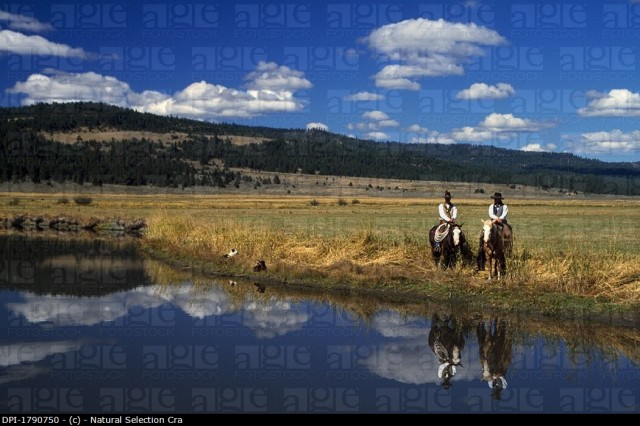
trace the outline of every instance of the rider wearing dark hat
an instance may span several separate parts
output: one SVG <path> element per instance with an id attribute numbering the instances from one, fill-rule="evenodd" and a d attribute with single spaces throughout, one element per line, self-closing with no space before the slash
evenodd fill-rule
<path id="1" fill-rule="evenodd" d="M 511 226 L 508 222 L 507 217 L 509 212 L 508 207 L 505 203 L 501 192 L 496 192 L 489 198 L 493 199 L 493 203 L 488 207 L 488 214 L 493 223 L 498 226 L 504 239 L 512 239 L 512 230 Z M 479 246 L 478 263 L 479 269 L 484 269 L 483 250 L 482 251 L 483 241 L 483 234 L 481 230 L 479 237 Z"/>
<path id="2" fill-rule="evenodd" d="M 450 225 L 454 224 L 458 213 L 456 205 L 451 201 L 452 195 L 447 189 L 444 195 L 444 202 L 439 204 L 438 208 L 439 216 L 439 225 L 431 229 L 434 236 L 434 250 L 439 253 L 440 250 L 440 243 L 441 241 L 447 233 Z"/>
<path id="3" fill-rule="evenodd" d="M 508 207 L 505 203 L 504 205 L 502 194 L 499 192 L 495 192 L 491 197 L 494 201 L 489 207 L 488 213 L 493 223 L 500 225 L 507 223 Z"/>
<path id="4" fill-rule="evenodd" d="M 444 195 L 444 202 L 440 204 L 438 209 L 439 213 L 440 220 L 440 224 L 447 223 L 454 223 L 457 217 L 457 207 L 451 202 L 452 194 L 447 190 Z"/>

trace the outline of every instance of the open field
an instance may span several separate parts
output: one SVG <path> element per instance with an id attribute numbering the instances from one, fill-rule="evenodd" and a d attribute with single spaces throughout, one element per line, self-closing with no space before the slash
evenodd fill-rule
<path id="1" fill-rule="evenodd" d="M 508 260 L 508 276 L 499 281 L 490 281 L 472 265 L 447 272 L 435 269 L 428 250 L 427 230 L 437 222 L 437 207 L 441 197 L 327 196 L 303 195 L 163 194 L 92 193 L 90 205 L 63 204 L 61 199 L 71 200 L 73 193 L 0 192 L 0 217 L 23 214 L 62 215 L 84 217 L 145 219 L 148 225 L 141 243 L 143 248 L 157 257 L 212 273 L 323 287 L 422 295 L 438 299 L 463 300 L 480 306 L 537 311 L 547 314 L 603 313 L 620 309 L 637 309 L 640 303 L 640 199 L 603 197 L 577 198 L 555 197 L 541 198 L 510 196 L 504 191 L 514 229 L 515 243 L 513 256 Z M 454 191 L 454 202 L 459 206 L 459 220 L 475 250 L 481 220 L 487 217 L 489 196 L 458 197 Z M 252 270 L 259 259 L 265 260 L 269 270 L 258 274 Z M 232 248 L 238 248 L 239 255 L 229 260 L 221 256 Z"/>

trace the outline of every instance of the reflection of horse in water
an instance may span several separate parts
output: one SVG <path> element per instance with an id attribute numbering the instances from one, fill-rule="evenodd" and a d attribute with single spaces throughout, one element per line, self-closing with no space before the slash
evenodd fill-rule
<path id="1" fill-rule="evenodd" d="M 490 220 L 482 220 L 483 226 L 480 237 L 480 250 L 478 256 L 478 269 L 482 270 L 488 267 L 489 275 L 489 280 L 495 277 L 500 278 L 506 271 L 506 251 L 503 237 L 503 233 L 499 226 L 495 224 Z"/>
<path id="2" fill-rule="evenodd" d="M 445 268 L 454 268 L 457 262 L 460 258 L 467 263 L 472 263 L 473 255 L 462 229 L 462 224 L 446 224 L 437 225 L 431 228 L 429 232 L 429 240 L 431 247 L 432 256 L 437 267 L 441 265 Z"/>
<path id="3" fill-rule="evenodd" d="M 447 390 L 451 385 L 450 380 L 456 373 L 456 367 L 462 367 L 461 358 L 461 352 L 465 345 L 465 341 L 461 330 L 458 330 L 455 318 L 453 316 L 441 318 L 437 313 L 432 316 L 431 327 L 428 337 L 428 343 L 431 349 L 438 357 L 439 366 L 438 371 L 438 377 L 443 379 L 442 386 Z"/>
<path id="4" fill-rule="evenodd" d="M 505 376 L 512 359 L 512 342 L 508 330 L 507 325 L 504 320 L 494 320 L 490 320 L 488 324 L 481 322 L 477 325 L 477 334 L 479 349 L 479 357 L 482 368 L 482 379 L 488 382 L 489 387 L 492 389 L 492 397 L 500 400 L 502 391 L 507 387 L 507 382 Z"/>

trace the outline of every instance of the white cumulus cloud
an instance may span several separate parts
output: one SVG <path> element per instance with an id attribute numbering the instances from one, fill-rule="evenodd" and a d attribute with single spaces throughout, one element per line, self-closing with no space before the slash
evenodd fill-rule
<path id="1" fill-rule="evenodd" d="M 329 131 L 329 127 L 326 124 L 318 122 L 311 122 L 306 125 L 306 130 L 313 130 L 313 129 L 325 131 Z"/>
<path id="2" fill-rule="evenodd" d="M 267 62 L 261 61 L 257 66 L 256 70 L 248 74 L 245 78 L 248 82 L 249 89 L 260 91 L 279 91 L 294 92 L 298 90 L 307 89 L 312 87 L 311 82 L 304 77 L 304 73 L 300 71 L 294 70 L 286 66 L 279 66 L 273 62 Z"/>
<path id="3" fill-rule="evenodd" d="M 456 142 L 450 135 L 426 128 L 417 124 L 413 124 L 406 129 L 408 132 L 417 133 L 419 136 L 413 136 L 408 139 L 408 143 L 428 144 L 426 143 L 451 144 Z"/>
<path id="4" fill-rule="evenodd" d="M 346 126 L 348 130 L 358 130 L 367 132 L 365 136 L 371 139 L 381 140 L 390 138 L 387 134 L 379 130 L 380 129 L 399 126 L 399 122 L 389 117 L 388 113 L 378 110 L 364 112 L 361 117 L 364 121 L 356 123 L 348 123 Z"/>
<path id="5" fill-rule="evenodd" d="M 586 106 L 578 110 L 579 115 L 588 117 L 601 116 L 640 116 L 640 94 L 632 92 L 627 89 L 613 89 L 606 93 L 602 93 L 594 91 L 590 91 L 586 94 L 588 98 L 592 99 Z"/>
<path id="6" fill-rule="evenodd" d="M 525 146 L 521 148 L 521 151 L 532 152 L 549 152 L 554 151 L 557 147 L 556 145 L 551 143 L 542 145 L 542 144 L 537 143 L 533 143 Z"/>
<path id="7" fill-rule="evenodd" d="M 374 132 L 370 132 L 365 134 L 366 137 L 370 139 L 377 140 L 388 140 L 389 136 L 385 133 L 383 132 L 378 131 Z"/>
<path id="8" fill-rule="evenodd" d="M 358 92 L 344 97 L 344 100 L 351 101 L 370 101 L 383 100 L 384 96 L 380 94 L 369 92 Z"/>
<path id="9" fill-rule="evenodd" d="M 449 133 L 452 139 L 457 141 L 476 142 L 480 142 L 492 139 L 496 136 L 493 132 L 481 127 L 477 127 L 465 126 L 465 127 L 454 129 Z"/>
<path id="10" fill-rule="evenodd" d="M 34 18 L 26 16 L 13 14 L 0 10 L 0 22 L 7 22 L 8 28 L 21 31 L 40 32 L 53 30 L 53 26 L 48 23 L 43 23 Z"/>
<path id="11" fill-rule="evenodd" d="M 375 111 L 368 111 L 362 114 L 361 118 L 378 121 L 387 120 L 390 118 L 385 112 L 377 110 L 373 110 Z"/>
<path id="12" fill-rule="evenodd" d="M 556 123 L 538 121 L 516 117 L 511 114 L 492 113 L 487 116 L 476 126 L 466 126 L 459 128 L 455 128 L 446 133 L 428 129 L 417 124 L 410 125 L 406 130 L 418 134 L 408 139 L 410 143 L 431 143 L 450 144 L 458 142 L 465 142 L 478 143 L 493 140 L 507 140 L 513 137 L 519 133 L 528 133 L 540 131 L 554 126 Z M 547 147 L 550 151 L 552 145 L 548 143 Z M 532 145 L 531 150 L 536 149 Z"/>
<path id="13" fill-rule="evenodd" d="M 573 152 L 581 152 L 591 154 L 609 153 L 610 152 L 623 153 L 636 152 L 640 150 L 640 130 L 628 132 L 624 132 L 618 129 L 608 131 L 602 131 L 586 133 L 581 134 L 579 139 L 572 148 Z"/>
<path id="14" fill-rule="evenodd" d="M 55 43 L 37 35 L 27 35 L 10 30 L 0 30 L 0 53 L 1 51 L 22 55 L 43 55 L 63 57 L 76 57 L 86 59 L 90 55 L 80 48 L 73 48 L 65 44 Z"/>
<path id="15" fill-rule="evenodd" d="M 485 83 L 474 83 L 468 88 L 457 93 L 456 98 L 469 100 L 478 99 L 501 99 L 506 98 L 515 94 L 515 90 L 510 84 L 504 83 L 499 83 L 495 85 L 489 85 Z"/>
<path id="16" fill-rule="evenodd" d="M 128 84 L 110 76 L 105 76 L 91 72 L 83 73 L 69 73 L 47 70 L 40 74 L 34 74 L 10 88 L 8 92 L 25 95 L 22 104 L 27 105 L 39 103 L 87 101 L 102 102 L 161 115 L 171 115 L 206 120 L 221 118 L 248 118 L 271 113 L 282 113 L 298 111 L 304 107 L 304 102 L 296 96 L 296 92 L 313 86 L 302 73 L 274 63 L 260 62 L 254 72 L 249 73 L 247 77 L 247 90 L 231 88 L 203 81 L 193 83 L 183 89 L 172 94 L 167 94 L 155 91 L 134 92 Z"/>
<path id="17" fill-rule="evenodd" d="M 60 72 L 53 70 L 46 70 L 41 74 L 32 74 L 24 82 L 18 82 L 12 87 L 8 89 L 9 93 L 23 94 L 27 96 L 22 101 L 22 105 L 30 105 L 38 103 L 68 102 L 89 101 L 103 102 L 119 106 L 128 106 L 128 96 L 132 94 L 128 84 L 120 81 L 113 77 L 105 76 L 91 72 L 77 74 Z"/>
<path id="18" fill-rule="evenodd" d="M 387 65 L 374 76 L 378 88 L 418 90 L 421 86 L 416 80 L 426 77 L 464 74 L 464 66 L 472 57 L 482 55 L 484 46 L 496 46 L 506 43 L 505 39 L 493 30 L 471 23 L 454 23 L 443 20 L 431 20 L 424 18 L 418 18 L 385 25 L 372 31 L 364 40 L 370 49 L 387 61 L 396 63 Z"/>
<path id="19" fill-rule="evenodd" d="M 511 114 L 492 113 L 486 117 L 480 124 L 480 127 L 493 132 L 511 131 L 524 132 L 529 132 L 538 131 L 551 126 L 553 124 L 515 117 Z"/>

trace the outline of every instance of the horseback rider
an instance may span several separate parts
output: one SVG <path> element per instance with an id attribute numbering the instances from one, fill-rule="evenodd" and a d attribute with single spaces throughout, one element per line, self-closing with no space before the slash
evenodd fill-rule
<path id="1" fill-rule="evenodd" d="M 507 217 L 509 211 L 508 207 L 505 203 L 501 192 L 496 192 L 489 198 L 493 199 L 493 203 L 489 205 L 488 212 L 490 218 L 493 224 L 497 226 L 503 239 L 510 242 L 512 239 L 512 228 L 508 221 Z M 479 269 L 484 271 L 485 267 L 484 262 L 485 262 L 483 248 L 483 233 L 481 229 L 479 235 L 479 249 L 477 259 Z M 510 244 L 507 249 L 510 250 Z"/>
<path id="2" fill-rule="evenodd" d="M 446 189 L 444 196 L 444 202 L 439 204 L 438 210 L 439 214 L 439 225 L 436 230 L 436 236 L 441 235 L 445 236 L 449 229 L 450 225 L 454 224 L 458 214 L 457 207 L 451 200 L 452 196 L 450 192 Z M 440 240 L 436 237 L 434 250 L 439 251 L 440 249 Z"/>
<path id="3" fill-rule="evenodd" d="M 440 219 L 440 224 L 447 223 L 454 224 L 457 217 L 457 206 L 451 202 L 452 194 L 447 190 L 444 195 L 444 202 L 440 204 L 438 208 Z"/>
<path id="4" fill-rule="evenodd" d="M 508 206 L 504 202 L 501 192 L 496 192 L 491 197 L 494 201 L 489 207 L 488 212 L 493 224 L 494 222 L 500 229 L 504 238 L 511 238 L 511 226 L 508 222 L 507 218 L 508 212 Z"/>

